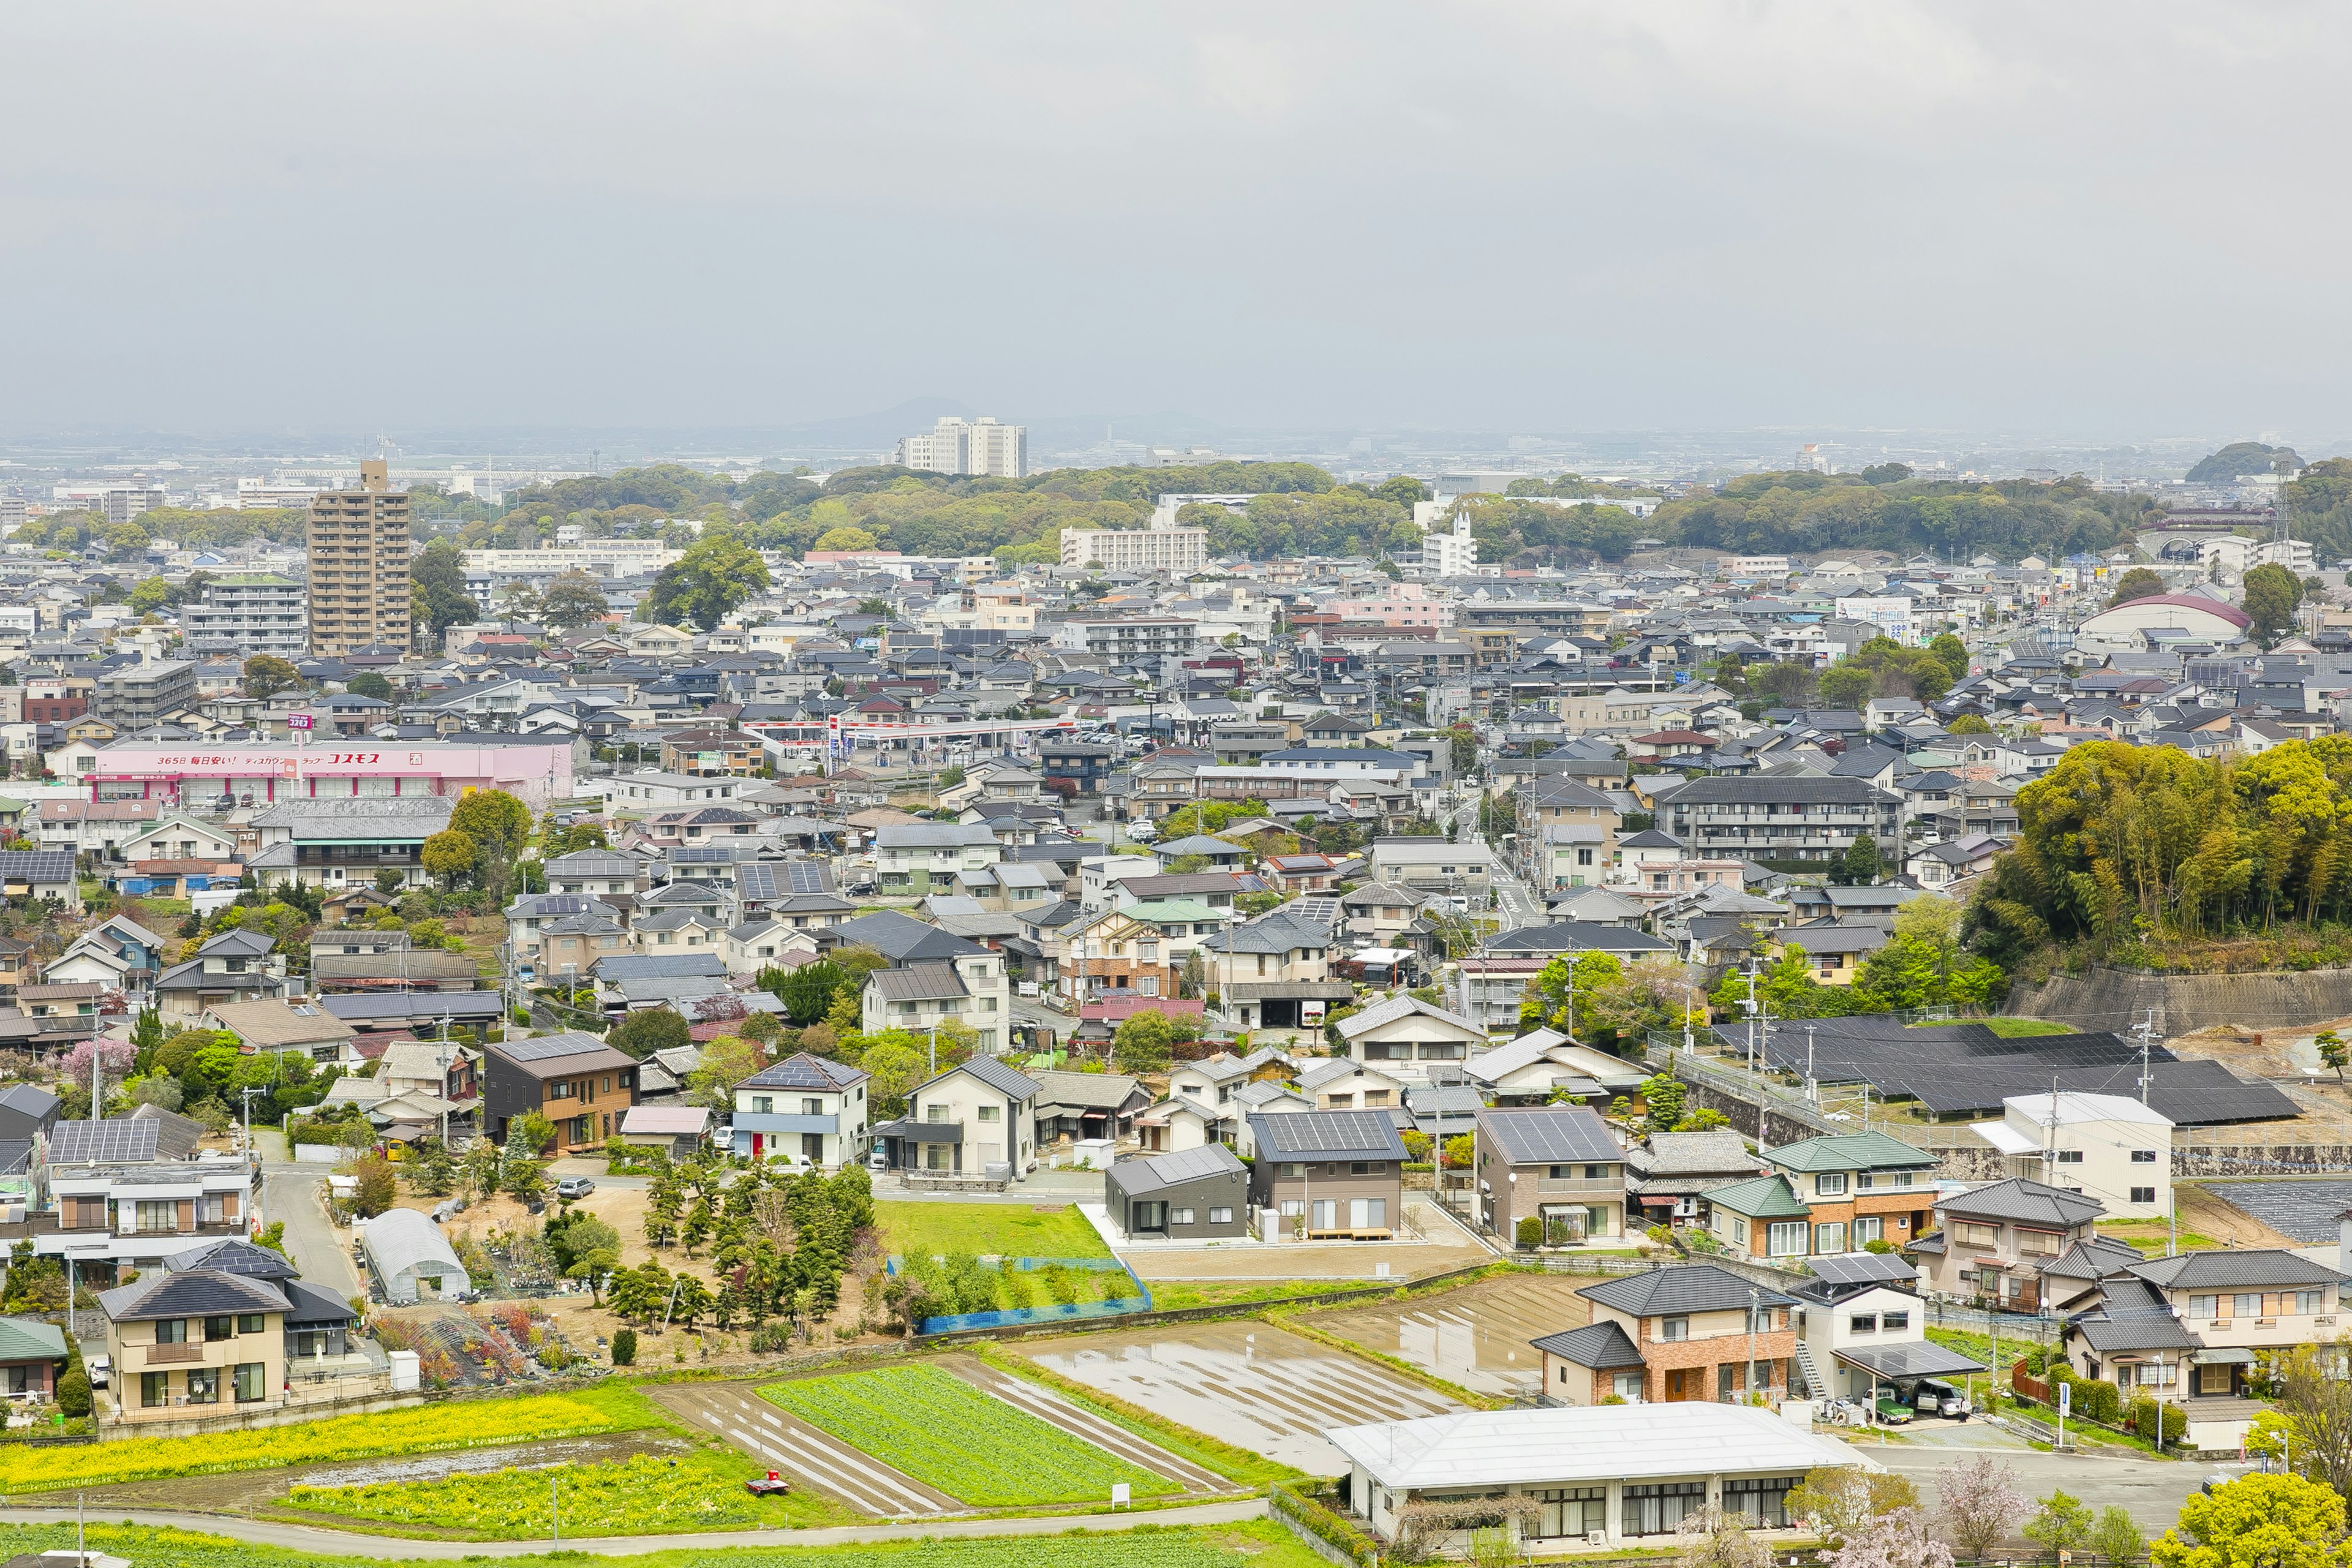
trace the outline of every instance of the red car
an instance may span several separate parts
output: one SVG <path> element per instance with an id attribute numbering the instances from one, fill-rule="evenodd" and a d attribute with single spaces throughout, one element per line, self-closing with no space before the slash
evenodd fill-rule
<path id="1" fill-rule="evenodd" d="M 783 1495 L 790 1490 L 790 1482 L 776 1470 L 770 1469 L 764 1477 L 747 1479 L 745 1485 L 748 1491 L 756 1496 Z"/>

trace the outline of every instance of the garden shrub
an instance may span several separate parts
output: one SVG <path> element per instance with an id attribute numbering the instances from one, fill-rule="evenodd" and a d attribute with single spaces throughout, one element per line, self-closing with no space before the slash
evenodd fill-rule
<path id="1" fill-rule="evenodd" d="M 61 1412 L 70 1417 L 85 1417 L 91 1415 L 93 1404 L 90 1384 L 86 1371 L 75 1366 L 60 1376 L 57 1387 L 57 1402 Z"/>
<path id="2" fill-rule="evenodd" d="M 626 1366 L 634 1364 L 637 1345 L 637 1336 L 634 1329 L 621 1328 L 614 1332 L 611 1340 L 611 1356 L 614 1366 Z"/>
<path id="3" fill-rule="evenodd" d="M 1543 1224 L 1539 1217 L 1530 1215 L 1520 1218 L 1517 1223 L 1516 1231 L 1517 1247 L 1525 1249 L 1535 1249 L 1543 1243 Z"/>

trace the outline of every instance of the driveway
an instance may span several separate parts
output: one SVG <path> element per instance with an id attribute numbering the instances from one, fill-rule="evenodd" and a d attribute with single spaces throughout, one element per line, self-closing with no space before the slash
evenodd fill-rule
<path id="1" fill-rule="evenodd" d="M 2013 1470 L 2019 1489 L 2036 1500 L 2062 1489 L 2096 1511 L 2111 1504 L 2125 1507 L 2146 1533 L 2156 1535 L 2175 1523 L 2182 1502 L 2218 1468 L 2234 1475 L 2244 1473 L 2245 1467 L 2220 1467 L 2190 1461 L 2168 1461 L 2083 1454 L 2057 1454 L 2004 1446 L 2016 1440 L 1974 1421 L 1936 1435 L 1949 1441 L 1861 1445 L 1861 1451 L 1914 1481 L 1931 1510 L 1935 1506 L 1935 1478 L 1941 1470 L 1988 1451 Z"/>
<path id="2" fill-rule="evenodd" d="M 362 1293 L 362 1283 L 351 1256 L 349 1233 L 331 1225 L 324 1206 L 326 1167 L 308 1165 L 263 1166 L 262 1215 L 267 1222 L 285 1221 L 286 1249 L 306 1282 L 347 1300 Z"/>

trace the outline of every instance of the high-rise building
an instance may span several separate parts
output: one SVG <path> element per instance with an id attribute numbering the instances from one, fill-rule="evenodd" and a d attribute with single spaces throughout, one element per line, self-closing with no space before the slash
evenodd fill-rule
<path id="1" fill-rule="evenodd" d="M 109 488 L 103 495 L 103 511 L 107 522 L 111 525 L 128 522 L 147 511 L 163 506 L 164 493 L 161 489 L 141 486 Z"/>
<path id="2" fill-rule="evenodd" d="M 390 489 L 385 461 L 364 460 L 356 487 L 319 492 L 310 501 L 308 534 L 310 652 L 332 658 L 376 643 L 406 648 L 411 641 L 409 497 Z"/>
<path id="3" fill-rule="evenodd" d="M 930 435 L 904 437 L 898 445 L 897 462 L 906 468 L 954 475 L 1024 477 L 1026 466 L 1026 426 L 1004 425 L 989 416 L 968 422 L 955 416 L 939 418 Z"/>

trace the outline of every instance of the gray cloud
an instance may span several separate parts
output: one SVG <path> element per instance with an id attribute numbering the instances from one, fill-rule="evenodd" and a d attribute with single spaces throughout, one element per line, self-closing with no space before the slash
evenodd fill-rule
<path id="1" fill-rule="evenodd" d="M 2344 224 L 2326 195 L 2351 111 L 2336 84 L 2352 19 L 2322 6 L 1800 5 L 738 5 L 691 4 L 17 6 L 0 24 L 13 82 L 0 121 L 1 423 L 315 427 L 329 423 L 755 425 L 821 416 L 936 393 L 1016 416 L 1176 406 L 1235 422 L 1575 428 L 1759 424 L 1949 425 L 2105 436 L 2352 428 L 2352 343 L 2335 267 Z"/>

